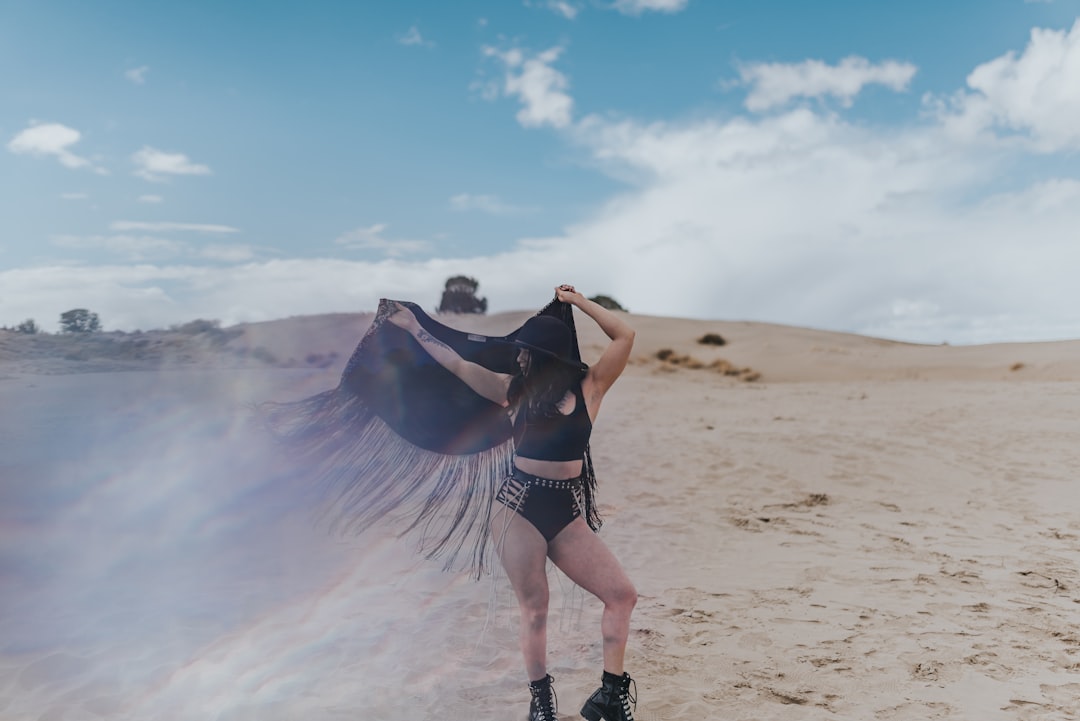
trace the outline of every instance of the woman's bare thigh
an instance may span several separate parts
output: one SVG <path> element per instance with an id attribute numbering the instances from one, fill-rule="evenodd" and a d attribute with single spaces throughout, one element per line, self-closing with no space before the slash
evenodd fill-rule
<path id="1" fill-rule="evenodd" d="M 520 603 L 534 605 L 547 602 L 548 590 L 546 564 L 548 552 L 548 545 L 541 533 L 530 523 L 516 512 L 497 502 L 492 517 L 492 531 L 497 553 Z"/>
<path id="2" fill-rule="evenodd" d="M 605 603 L 613 603 L 636 593 L 632 583 L 617 559 L 600 537 L 591 530 L 583 518 L 579 517 L 559 533 L 548 545 L 548 555 L 559 569 L 575 583 L 596 596 Z"/>

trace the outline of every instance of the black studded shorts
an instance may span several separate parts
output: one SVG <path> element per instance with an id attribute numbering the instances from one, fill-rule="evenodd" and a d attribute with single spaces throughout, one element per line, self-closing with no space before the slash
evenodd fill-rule
<path id="1" fill-rule="evenodd" d="M 535 527 L 540 532 L 547 542 L 551 542 L 564 528 L 581 515 L 583 502 L 581 477 L 563 480 L 548 479 L 523 472 L 515 468 L 510 476 L 505 479 L 495 499 L 516 512 Z"/>

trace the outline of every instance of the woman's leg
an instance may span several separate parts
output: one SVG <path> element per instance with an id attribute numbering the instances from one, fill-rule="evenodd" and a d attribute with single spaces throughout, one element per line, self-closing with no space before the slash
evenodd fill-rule
<path id="1" fill-rule="evenodd" d="M 502 564 L 508 576 L 518 601 L 521 615 L 520 642 L 529 680 L 537 680 L 546 677 L 546 634 L 549 596 L 548 581 L 546 571 L 547 543 L 541 533 L 530 523 L 514 511 L 497 503 L 492 525 L 495 544 Z"/>
<path id="2" fill-rule="evenodd" d="M 548 554 L 554 563 L 575 583 L 599 598 L 604 605 L 601 628 L 603 640 L 604 670 L 620 677 L 624 672 L 624 657 L 629 631 L 630 616 L 637 601 L 637 591 L 614 555 L 606 545 L 588 526 L 580 516 L 560 532 L 548 546 Z"/>

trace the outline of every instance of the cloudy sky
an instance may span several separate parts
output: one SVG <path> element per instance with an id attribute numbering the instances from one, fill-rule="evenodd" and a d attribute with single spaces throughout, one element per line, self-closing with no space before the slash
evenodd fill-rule
<path id="1" fill-rule="evenodd" d="M 1080 0 L 914 0 L 904 3 L 772 0 L 535 0 L 347 2 L 183 2 L 1 0 L 0 28 L 0 326 L 32 318 L 51 332 L 62 311 L 81 306 L 99 313 L 105 329 L 147 329 L 204 317 L 230 323 L 323 312 L 371 310 L 383 295 L 435 306 L 449 275 L 472 275 L 494 311 L 539 308 L 558 282 L 613 296 L 634 312 L 700 318 L 770 321 L 930 343 L 1080 338 Z"/>

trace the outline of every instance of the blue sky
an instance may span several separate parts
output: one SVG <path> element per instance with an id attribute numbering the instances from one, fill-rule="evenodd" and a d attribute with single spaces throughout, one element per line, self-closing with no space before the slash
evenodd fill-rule
<path id="1" fill-rule="evenodd" d="M 700 318 L 762 320 L 921 341 L 962 343 L 1080 337 L 1080 285 L 1071 276 L 1080 263 L 1080 0 L 995 0 L 905 3 L 666 0 L 499 0 L 495 2 L 4 2 L 0 4 L 0 326 L 31 318 L 52 331 L 61 312 L 78 306 L 98 312 L 106 329 L 148 329 L 202 317 L 233 323 L 312 313 L 371 310 L 383 295 L 436 306 L 444 279 L 461 273 L 477 277 L 493 311 L 538 308 L 560 281 L 613 296 L 636 313 Z"/>

